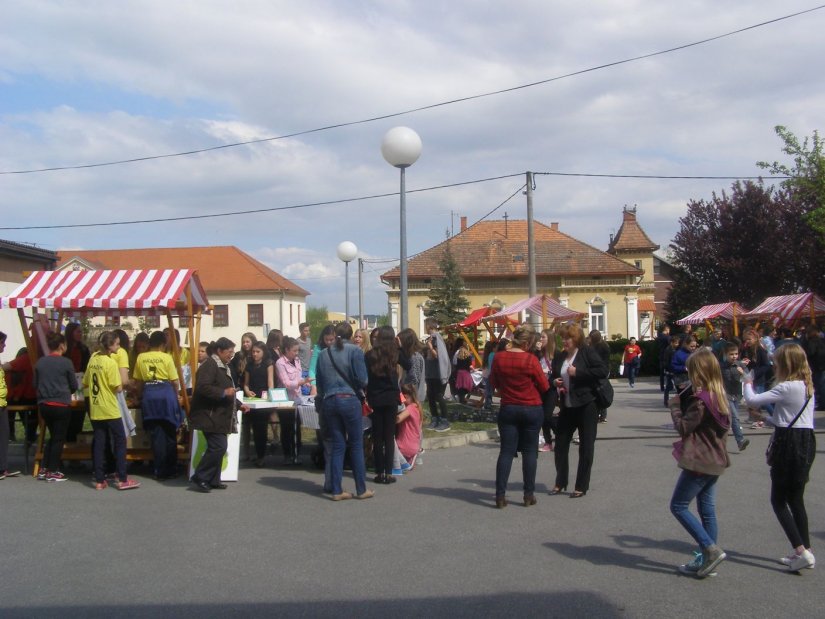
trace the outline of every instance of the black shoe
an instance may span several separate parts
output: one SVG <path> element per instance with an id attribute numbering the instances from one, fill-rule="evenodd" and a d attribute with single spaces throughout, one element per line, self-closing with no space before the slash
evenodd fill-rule
<path id="1" fill-rule="evenodd" d="M 208 493 L 211 492 L 211 487 L 208 483 L 201 481 L 192 480 L 192 483 L 196 491 L 204 493 Z"/>
<path id="2" fill-rule="evenodd" d="M 380 484 L 384 484 L 386 483 L 386 479 L 384 475 L 382 474 L 377 474 L 373 479 L 374 483 Z"/>
<path id="3" fill-rule="evenodd" d="M 211 490 L 212 489 L 216 489 L 223 490 L 228 488 L 228 485 L 224 483 L 217 483 L 219 484 L 214 484 L 210 485 Z"/>

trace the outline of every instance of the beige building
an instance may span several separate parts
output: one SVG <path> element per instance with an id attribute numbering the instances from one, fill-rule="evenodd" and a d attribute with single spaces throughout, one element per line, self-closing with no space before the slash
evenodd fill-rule
<path id="1" fill-rule="evenodd" d="M 0 240 L 0 296 L 7 296 L 16 289 L 28 276 L 32 271 L 46 271 L 53 270 L 57 261 L 57 256 L 55 252 L 43 249 L 30 245 Z M 10 309 L 0 310 L 0 330 L 7 335 L 6 350 L 2 358 L 3 362 L 12 360 L 19 349 L 25 346 L 25 341 L 21 328 L 17 311 Z"/>
<path id="2" fill-rule="evenodd" d="M 607 253 L 561 232 L 557 223 L 545 224 L 534 222 L 537 292 L 549 294 L 563 305 L 586 315 L 584 327 L 597 329 L 607 338 L 617 335 L 651 338 L 655 311 L 653 269 L 653 251 L 659 247 L 652 243 L 636 221 L 636 211 L 624 208 L 622 227 L 611 241 Z M 528 296 L 527 222 L 523 220 L 500 220 L 482 221 L 468 227 L 463 217 L 460 233 L 409 259 L 408 268 L 409 325 L 423 334 L 424 309 L 429 299 L 429 289 L 441 276 L 439 262 L 448 243 L 461 272 L 472 310 L 488 305 L 505 307 Z M 396 267 L 382 275 L 382 281 L 388 285 L 388 310 L 392 325 L 398 328 L 400 270 Z"/>
<path id="3" fill-rule="evenodd" d="M 201 340 L 212 341 L 222 336 L 227 337 L 239 344 L 242 333 L 249 332 L 264 340 L 269 329 L 276 328 L 293 337 L 299 336 L 298 325 L 306 320 L 306 299 L 308 292 L 234 246 L 110 250 L 73 250 L 60 252 L 58 269 L 93 270 L 185 268 L 196 270 L 212 308 L 212 313 L 203 316 L 201 327 Z M 153 329 L 165 326 L 160 320 L 147 320 L 145 328 Z M 125 318 L 131 322 L 136 319 Z"/>

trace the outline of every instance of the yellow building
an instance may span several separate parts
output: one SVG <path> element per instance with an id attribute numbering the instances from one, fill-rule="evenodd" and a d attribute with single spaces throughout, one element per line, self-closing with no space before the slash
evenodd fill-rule
<path id="1" fill-rule="evenodd" d="M 537 292 L 549 294 L 563 305 L 587 315 L 585 328 L 598 329 L 608 340 L 614 333 L 627 337 L 650 337 L 654 306 L 653 269 L 653 252 L 656 247 L 636 223 L 635 210 L 624 209 L 622 226 L 610 245 L 610 253 L 595 248 L 560 231 L 557 223 L 545 224 L 534 222 L 535 253 Z M 429 299 L 429 290 L 441 277 L 439 262 L 448 243 L 465 283 L 466 295 L 473 310 L 488 305 L 505 307 L 528 296 L 527 224 L 525 220 L 496 220 L 482 221 L 468 227 L 463 216 L 460 233 L 408 260 L 408 324 L 419 333 L 423 334 L 424 309 Z M 382 281 L 388 285 L 388 310 L 392 324 L 396 329 L 399 323 L 400 273 L 397 267 L 382 275 Z"/>

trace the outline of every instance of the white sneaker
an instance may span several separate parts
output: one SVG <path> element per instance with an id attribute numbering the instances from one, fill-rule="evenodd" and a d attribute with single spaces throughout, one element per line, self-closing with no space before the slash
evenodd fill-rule
<path id="1" fill-rule="evenodd" d="M 786 566 L 790 566 L 793 560 L 797 556 L 795 552 L 791 552 L 788 556 L 780 558 L 779 561 L 782 564 Z M 814 561 L 805 569 L 815 569 L 815 558 Z"/>
<path id="2" fill-rule="evenodd" d="M 805 549 L 802 553 L 795 555 L 791 560 L 789 566 L 789 571 L 798 571 L 802 569 L 811 568 L 815 565 L 815 559 L 810 550 Z"/>

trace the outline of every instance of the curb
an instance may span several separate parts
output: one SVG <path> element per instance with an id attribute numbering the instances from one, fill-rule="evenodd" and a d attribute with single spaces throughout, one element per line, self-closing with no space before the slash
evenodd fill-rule
<path id="1" fill-rule="evenodd" d="M 422 446 L 425 450 L 432 450 L 463 446 L 469 444 L 487 441 L 498 438 L 498 429 L 492 429 L 460 434 L 423 439 Z"/>

